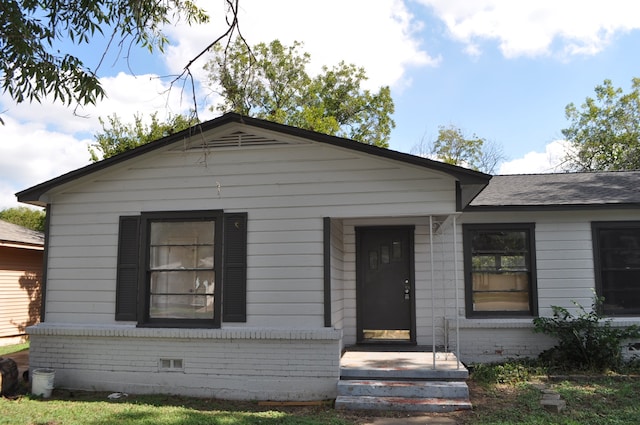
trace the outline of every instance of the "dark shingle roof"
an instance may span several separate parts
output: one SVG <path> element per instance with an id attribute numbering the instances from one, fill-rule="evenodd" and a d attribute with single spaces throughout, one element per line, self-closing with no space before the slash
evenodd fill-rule
<path id="1" fill-rule="evenodd" d="M 44 246 L 44 233 L 36 231 L 17 225 L 0 220 L 0 245 L 8 243 L 29 245 Z"/>
<path id="2" fill-rule="evenodd" d="M 568 173 L 558 174 L 508 175 L 494 176 L 487 187 L 470 203 L 468 209 L 520 209 L 585 207 L 610 206 L 633 206 L 640 207 L 640 171 L 631 171 L 627 172 Z"/>

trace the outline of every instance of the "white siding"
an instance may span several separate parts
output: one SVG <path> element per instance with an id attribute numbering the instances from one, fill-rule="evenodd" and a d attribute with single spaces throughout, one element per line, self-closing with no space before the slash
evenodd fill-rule
<path id="1" fill-rule="evenodd" d="M 248 212 L 248 265 L 247 324 L 223 324 L 223 327 L 251 326 L 313 328 L 324 326 L 323 287 L 323 217 L 337 218 L 390 216 L 450 212 L 455 208 L 455 184 L 451 177 L 423 169 L 330 146 L 304 144 L 263 148 L 253 147 L 213 150 L 204 160 L 201 152 L 155 152 L 152 157 L 136 159 L 99 173 L 90 180 L 63 188 L 52 195 L 51 223 L 46 315 L 47 323 L 114 323 L 115 286 L 118 218 L 122 215 L 135 215 L 145 211 L 221 209 L 227 212 Z M 339 231 L 334 225 L 334 278 L 341 274 Z M 335 325 L 349 327 L 347 311 L 341 312 L 340 297 L 336 295 Z M 346 306 L 350 294 L 346 291 L 344 300 Z"/>
<path id="2" fill-rule="evenodd" d="M 550 211 L 486 213 L 463 213 L 460 223 L 535 223 L 536 268 L 537 276 L 538 314 L 542 316 L 550 316 L 552 312 L 551 306 L 562 306 L 577 314 L 575 302 L 589 309 L 592 303 L 595 290 L 594 259 L 592 247 L 591 222 L 596 221 L 617 221 L 640 220 L 640 212 L 631 210 L 599 210 Z M 497 361 L 516 356 L 535 356 L 541 351 L 553 345 L 553 341 L 542 335 L 533 333 L 532 319 L 465 319 L 462 313 L 460 352 L 464 361 Z M 629 318 L 629 323 L 640 323 L 640 318 Z M 464 278 L 461 272 L 459 285 L 464 285 Z M 454 323 L 450 320 L 450 332 L 454 331 Z M 463 295 L 460 306 L 464 309 Z M 462 257 L 462 247 L 460 243 L 459 252 Z"/>
<path id="3" fill-rule="evenodd" d="M 591 223 L 595 221 L 638 220 L 640 216 L 638 212 L 621 210 L 617 211 L 597 210 L 599 211 L 567 211 L 504 213 L 468 213 L 463 215 L 462 220 L 466 223 L 506 223 L 510 222 L 535 223 L 536 264 L 539 314 L 544 316 L 551 315 L 551 305 L 557 305 L 571 309 L 575 308 L 574 301 L 586 307 L 591 307 L 595 288 L 594 261 L 592 246 Z"/>

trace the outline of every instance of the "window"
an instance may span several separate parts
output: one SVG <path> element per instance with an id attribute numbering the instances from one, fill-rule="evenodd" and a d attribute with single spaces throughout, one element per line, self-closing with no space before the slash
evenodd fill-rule
<path id="1" fill-rule="evenodd" d="M 613 316 L 618 315 L 640 315 L 640 222 L 593 222 L 592 226 L 594 259 L 595 265 L 596 288 L 598 296 L 604 297 L 603 309 L 605 314 Z"/>
<path id="2" fill-rule="evenodd" d="M 214 302 L 217 294 L 219 299 L 220 291 L 215 291 L 216 283 L 220 283 L 220 256 L 221 250 L 220 229 L 216 229 L 221 221 L 221 214 L 214 212 L 196 212 L 192 213 L 142 213 L 143 232 L 146 232 L 146 243 L 147 259 L 145 263 L 145 287 L 147 294 L 145 316 L 149 323 L 173 321 L 212 321 L 220 315 L 214 314 Z"/>
<path id="3" fill-rule="evenodd" d="M 220 211 L 207 211 L 150 212 L 135 216 L 121 217 L 119 232 L 118 270 L 116 294 L 116 320 L 136 321 L 143 326 L 210 327 L 219 327 L 222 320 L 232 322 L 246 322 L 246 213 L 224 214 Z"/>
<path id="4" fill-rule="evenodd" d="M 463 225 L 466 312 L 468 317 L 489 316 L 533 316 L 537 314 L 535 265 L 534 224 L 472 225 Z"/>

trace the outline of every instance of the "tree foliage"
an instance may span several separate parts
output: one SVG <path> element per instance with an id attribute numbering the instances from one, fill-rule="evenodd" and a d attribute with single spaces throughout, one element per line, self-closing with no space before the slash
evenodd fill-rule
<path id="1" fill-rule="evenodd" d="M 77 56 L 68 51 L 61 50 L 63 40 L 77 46 L 88 45 L 94 35 L 101 34 L 108 40 L 109 45 L 125 51 L 135 44 L 151 51 L 158 50 L 162 52 L 168 41 L 161 28 L 171 21 L 182 19 L 189 23 L 205 22 L 209 17 L 189 0 L 89 0 L 75 1 L 43 0 L 3 0 L 0 4 L 0 75 L 2 88 L 17 104 L 26 101 L 40 101 L 49 94 L 56 100 L 68 105 L 73 103 L 84 104 L 94 103 L 105 95 L 96 74 L 99 63 L 92 70 Z"/>
<path id="2" fill-rule="evenodd" d="M 3 209 L 0 213 L 0 220 L 2 220 L 34 230 L 43 232 L 45 229 L 46 214 L 41 210 L 37 210 L 30 208 L 21 206 L 21 207 Z"/>
<path id="3" fill-rule="evenodd" d="M 212 85 L 219 87 L 222 102 L 216 109 L 223 112 L 230 111 L 297 127 L 343 137 L 387 148 L 391 130 L 396 125 L 391 117 L 394 107 L 389 87 L 382 87 L 375 93 L 360 87 L 367 78 L 364 69 L 342 62 L 331 68 L 324 66 L 317 77 L 311 77 L 306 69 L 311 59 L 309 54 L 301 51 L 302 43 L 296 42 L 291 46 L 286 46 L 276 39 L 269 44 L 261 43 L 250 49 L 242 40 L 238 40 L 226 49 L 220 46 L 216 47 L 214 56 L 206 65 Z"/>
<path id="4" fill-rule="evenodd" d="M 91 156 L 91 160 L 95 162 L 118 154 L 142 145 L 170 135 L 188 128 L 198 123 L 197 118 L 190 118 L 183 115 L 172 115 L 166 121 L 162 122 L 157 118 L 157 111 L 150 116 L 150 121 L 148 124 L 144 123 L 142 115 L 135 114 L 133 123 L 123 123 L 117 114 L 112 115 L 107 117 L 107 121 L 99 118 L 102 128 L 102 132 L 95 135 L 96 142 L 89 146 L 89 151 Z"/>
<path id="5" fill-rule="evenodd" d="M 615 88 L 610 80 L 606 80 L 595 88 L 595 97 L 587 97 L 585 101 L 579 108 L 572 103 L 566 106 L 565 114 L 570 123 L 568 128 L 562 130 L 562 134 L 571 143 L 572 149 L 567 158 L 568 165 L 570 169 L 581 171 L 601 171 L 635 170 L 640 169 L 640 78 L 633 78 L 630 92 L 625 94 L 621 88 Z"/>
<path id="6" fill-rule="evenodd" d="M 447 126 L 439 126 L 438 136 L 435 140 L 428 142 L 423 138 L 420 143 L 412 148 L 412 153 L 418 155 L 433 158 L 446 163 L 464 167 L 491 174 L 495 172 L 496 168 L 505 158 L 501 147 L 495 143 L 479 137 L 475 133 L 470 137 L 466 135 L 460 128 L 453 125 Z"/>

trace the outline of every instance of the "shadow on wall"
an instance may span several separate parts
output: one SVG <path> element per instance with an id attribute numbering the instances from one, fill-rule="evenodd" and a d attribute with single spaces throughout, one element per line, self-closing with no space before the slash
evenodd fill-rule
<path id="1" fill-rule="evenodd" d="M 33 272 L 26 272 L 23 276 L 20 277 L 19 282 L 20 287 L 27 293 L 28 303 L 26 306 L 26 314 L 21 317 L 18 321 L 11 320 L 10 323 L 16 326 L 18 334 L 26 334 L 26 328 L 38 323 L 40 319 L 42 290 L 40 275 Z"/>

